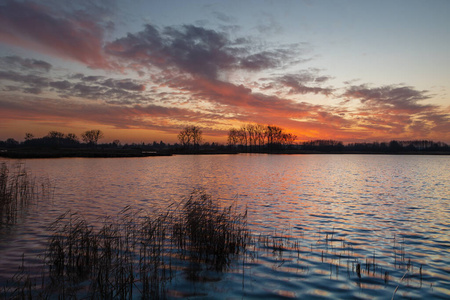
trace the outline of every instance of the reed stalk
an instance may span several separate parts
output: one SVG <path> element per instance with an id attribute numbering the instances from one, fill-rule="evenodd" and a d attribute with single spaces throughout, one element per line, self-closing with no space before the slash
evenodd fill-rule
<path id="1" fill-rule="evenodd" d="M 191 194 L 184 204 L 176 209 L 169 207 L 167 211 L 145 215 L 128 207 L 121 211 L 116 218 L 107 217 L 101 227 L 96 230 L 79 214 L 68 211 L 51 224 L 50 229 L 53 233 L 49 240 L 44 259 L 43 273 L 41 278 L 42 286 L 32 285 L 25 275 L 22 269 L 15 278 L 16 288 L 5 289 L 5 295 L 21 299 L 28 298 L 28 295 L 53 298 L 131 299 L 137 296 L 143 299 L 156 299 L 165 298 L 166 285 L 173 277 L 175 272 L 172 268 L 172 259 L 182 261 L 186 259 L 197 264 L 199 268 L 207 268 L 222 272 L 229 266 L 232 260 L 245 250 L 248 237 L 246 226 L 246 214 L 238 214 L 233 205 L 223 208 L 214 200 L 203 192 L 196 192 Z"/>
<path id="2" fill-rule="evenodd" d="M 43 181 L 39 185 L 36 180 L 26 168 L 23 164 L 18 164 L 12 168 L 5 163 L 0 163 L 0 227 L 16 224 L 19 217 L 31 203 L 37 203 L 38 200 L 43 199 L 48 199 L 52 197 L 52 189 L 50 181 L 48 179 Z"/>

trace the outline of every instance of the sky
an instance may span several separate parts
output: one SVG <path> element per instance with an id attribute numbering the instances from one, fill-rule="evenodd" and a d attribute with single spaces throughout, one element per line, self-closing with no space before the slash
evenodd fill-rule
<path id="1" fill-rule="evenodd" d="M 153 1 L 149 0 L 117 1 L 60 0 L 30 1 L 0 0 L 0 140 L 12 138 L 23 142 L 26 132 L 40 138 L 52 130 L 80 135 L 87 130 L 100 128 L 104 133 L 103 143 L 118 139 L 123 143 L 163 141 L 174 143 L 180 130 L 189 125 L 201 126 L 205 141 L 225 143 L 229 129 L 251 123 L 279 126 L 296 135 L 299 142 L 320 139 L 331 139 L 346 142 L 364 142 L 425 139 L 450 143 L 450 0 L 421 0 L 367 1 L 361 0 L 223 1 Z"/>

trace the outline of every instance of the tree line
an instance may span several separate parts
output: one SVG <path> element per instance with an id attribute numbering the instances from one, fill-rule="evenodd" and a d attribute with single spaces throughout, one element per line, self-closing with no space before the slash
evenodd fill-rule
<path id="1" fill-rule="evenodd" d="M 393 140 L 389 142 L 369 142 L 349 143 L 345 145 L 341 141 L 321 139 L 301 142 L 296 141 L 297 137 L 293 134 L 278 126 L 273 125 L 247 124 L 237 128 L 231 128 L 228 133 L 226 144 L 204 142 L 202 129 L 197 126 L 185 126 L 178 134 L 178 143 L 171 144 L 162 142 L 122 144 L 119 140 L 115 140 L 111 143 L 98 144 L 104 136 L 102 131 L 97 129 L 85 131 L 79 137 L 73 133 L 66 134 L 58 131 L 50 131 L 45 137 L 37 138 L 31 133 L 26 133 L 23 142 L 19 142 L 11 138 L 0 142 L 0 148 L 7 148 L 7 149 L 24 147 L 29 148 L 70 148 L 93 147 L 129 149 L 138 149 L 146 151 L 177 153 L 222 152 L 257 152 L 268 153 L 272 152 L 299 153 L 412 153 L 442 152 L 446 153 L 450 152 L 450 147 L 446 143 L 427 140 L 411 140 L 403 141 Z"/>
<path id="2" fill-rule="evenodd" d="M 297 137 L 291 133 L 286 132 L 284 129 L 278 126 L 271 125 L 251 124 L 247 124 L 237 128 L 233 128 L 229 130 L 227 141 L 227 145 L 230 150 L 237 151 L 252 152 L 268 150 L 281 150 L 289 146 L 293 145 Z M 203 139 L 202 135 L 203 133 L 200 127 L 196 126 L 187 126 L 178 133 L 178 140 L 183 151 L 195 150 L 206 147 L 201 147 Z M 211 147 L 208 143 L 206 146 Z"/>
<path id="3" fill-rule="evenodd" d="M 20 146 L 31 147 L 43 147 L 47 146 L 54 147 L 75 147 L 81 145 L 80 138 L 74 133 L 70 133 L 66 134 L 62 132 L 58 131 L 49 131 L 47 135 L 43 137 L 37 138 L 33 134 L 29 132 L 25 133 L 24 142 L 20 143 L 14 139 L 10 138 L 5 141 L 4 142 L 0 141 L 0 145 L 5 147 L 12 148 Z M 91 146 L 95 146 L 99 143 L 97 142 L 104 137 L 103 131 L 96 129 L 93 130 L 87 130 L 81 134 L 81 140 L 87 145 Z M 117 139 L 116 143 L 121 144 Z"/>
<path id="4" fill-rule="evenodd" d="M 252 151 L 261 151 L 265 149 L 272 150 L 279 150 L 293 145 L 297 137 L 291 133 L 287 132 L 282 128 L 277 126 L 272 125 L 250 124 L 246 124 L 237 129 L 236 127 L 229 130 L 227 142 L 230 147 L 237 147 L 243 150 Z"/>

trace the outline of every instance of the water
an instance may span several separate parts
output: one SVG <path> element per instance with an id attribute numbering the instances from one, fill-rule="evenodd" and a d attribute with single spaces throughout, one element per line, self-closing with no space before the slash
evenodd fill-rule
<path id="1" fill-rule="evenodd" d="M 30 266 L 37 265 L 49 234 L 48 225 L 67 209 L 79 212 L 93 224 L 106 215 L 115 215 L 127 205 L 148 211 L 164 208 L 171 202 L 179 202 L 195 188 L 202 188 L 224 203 L 234 203 L 243 208 L 247 207 L 249 227 L 255 237 L 267 236 L 282 243 L 282 251 L 264 250 L 260 239 L 250 256 L 227 272 L 213 275 L 214 281 L 190 282 L 182 277 L 172 280 L 170 297 L 191 293 L 210 298 L 322 298 L 389 299 L 395 294 L 395 298 L 450 298 L 450 156 L 354 155 L 237 155 L 94 159 L 41 159 L 20 161 L 37 177 L 48 177 L 55 187 L 53 200 L 29 207 L 19 224 L 0 230 L 0 282 L 4 282 L 16 272 L 24 254 L 25 260 Z M 361 279 L 355 269 L 358 262 L 361 266 Z M 18 163 L 13 160 L 3 160 L 10 164 Z"/>

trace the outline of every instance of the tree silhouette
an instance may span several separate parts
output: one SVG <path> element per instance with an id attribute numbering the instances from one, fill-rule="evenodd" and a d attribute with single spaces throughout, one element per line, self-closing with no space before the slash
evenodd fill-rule
<path id="1" fill-rule="evenodd" d="M 55 139 L 60 139 L 64 138 L 64 133 L 56 131 L 50 131 L 47 135 L 48 138 Z"/>
<path id="2" fill-rule="evenodd" d="M 78 136 L 77 138 L 76 134 L 72 133 L 68 133 L 70 134 L 67 134 L 66 138 L 71 141 L 76 142 L 78 142 Z"/>
<path id="3" fill-rule="evenodd" d="M 228 136 L 228 144 L 231 148 L 232 147 L 236 146 L 239 141 L 239 131 L 237 129 L 233 128 L 231 129 L 230 130 Z"/>
<path id="4" fill-rule="evenodd" d="M 260 124 L 247 124 L 238 129 L 231 128 L 228 135 L 228 145 L 231 147 L 238 145 L 246 151 L 256 151 L 257 147 L 261 150 L 266 145 L 269 151 L 276 150 L 280 150 L 286 147 L 292 146 L 297 138 L 298 137 L 290 133 L 287 133 L 283 128 L 272 125 L 265 126 Z M 267 144 L 265 143 L 267 139 Z"/>
<path id="5" fill-rule="evenodd" d="M 35 136 L 31 133 L 25 133 L 25 141 L 28 141 L 33 139 L 34 137 Z"/>
<path id="6" fill-rule="evenodd" d="M 99 130 L 88 130 L 90 131 L 85 131 L 81 136 L 83 141 L 88 144 L 98 145 L 97 144 L 99 139 L 103 138 L 103 132 Z"/>
<path id="7" fill-rule="evenodd" d="M 198 149 L 200 144 L 203 140 L 202 134 L 202 130 L 197 126 L 187 126 L 178 134 L 178 138 L 180 142 L 184 148 L 188 149 L 192 143 L 195 149 Z"/>

